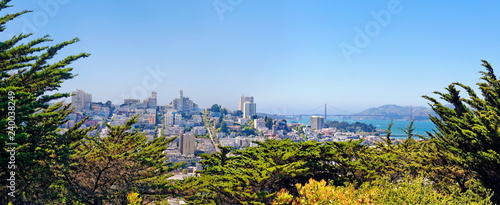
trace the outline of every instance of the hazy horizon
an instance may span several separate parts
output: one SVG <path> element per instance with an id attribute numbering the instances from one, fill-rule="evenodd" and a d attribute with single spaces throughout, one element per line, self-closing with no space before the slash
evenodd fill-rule
<path id="1" fill-rule="evenodd" d="M 451 82 L 460 82 L 472 86 L 479 81 L 480 59 L 488 60 L 493 67 L 498 66 L 498 50 L 500 43 L 494 39 L 500 35 L 500 26 L 496 21 L 500 16 L 496 10 L 500 5 L 498 1 L 463 2 L 381 1 L 366 1 L 361 2 L 339 1 L 291 2 L 282 0 L 276 1 L 166 1 L 154 0 L 146 2 L 76 1 L 65 0 L 39 1 L 24 1 L 14 0 L 10 4 L 15 6 L 6 10 L 10 13 L 27 9 L 35 11 L 10 22 L 0 38 L 5 40 L 19 33 L 34 33 L 34 38 L 49 34 L 56 43 L 78 37 L 81 41 L 62 50 L 59 57 L 85 52 L 93 54 L 88 58 L 79 60 L 71 65 L 78 76 L 62 84 L 61 92 L 70 92 L 79 89 L 91 94 L 95 102 L 111 100 L 117 105 L 125 98 L 147 98 L 153 90 L 158 92 L 158 105 L 168 104 L 177 97 L 179 89 L 202 108 L 217 104 L 236 111 L 240 95 L 254 97 L 258 112 L 282 114 L 306 113 L 319 109 L 326 103 L 338 109 L 330 108 L 334 114 L 343 111 L 354 113 L 388 104 L 429 107 L 421 95 L 432 95 L 432 91 L 442 91 Z"/>

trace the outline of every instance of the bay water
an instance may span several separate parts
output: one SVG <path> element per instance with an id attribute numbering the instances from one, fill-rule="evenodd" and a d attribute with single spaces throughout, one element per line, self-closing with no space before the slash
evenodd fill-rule
<path id="1" fill-rule="evenodd" d="M 327 121 L 331 121 L 335 120 L 340 122 L 343 121 L 351 123 L 358 122 L 364 123 L 368 125 L 372 125 L 378 130 L 386 130 L 391 121 L 392 120 L 348 120 L 342 119 L 328 118 Z M 413 127 L 415 127 L 414 134 L 421 135 L 428 138 L 427 132 L 433 133 L 436 128 L 433 122 L 429 120 L 425 121 L 414 121 Z M 394 120 L 391 130 L 392 132 L 392 137 L 397 138 L 406 138 L 406 134 L 402 131 L 410 124 L 410 121 L 404 120 Z M 309 118 L 304 117 L 300 120 L 289 120 L 288 123 L 298 122 L 306 125 L 310 125 Z"/>

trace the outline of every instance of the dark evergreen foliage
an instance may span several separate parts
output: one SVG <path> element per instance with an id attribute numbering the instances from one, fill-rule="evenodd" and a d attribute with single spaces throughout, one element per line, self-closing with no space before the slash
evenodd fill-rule
<path id="1" fill-rule="evenodd" d="M 284 196 L 280 200 L 287 202 L 305 200 L 329 200 L 324 196 L 335 192 L 334 187 L 342 187 L 343 192 L 364 200 L 369 199 L 372 195 L 365 197 L 355 193 L 376 193 L 383 197 L 376 200 L 393 202 L 413 188 L 423 191 L 411 196 L 425 204 L 449 204 L 465 203 L 488 204 L 494 190 L 492 201 L 500 204 L 500 83 L 489 63 L 483 60 L 484 71 L 478 85 L 480 93 L 462 83 L 453 83 L 446 88 L 446 92 L 435 92 L 441 100 L 425 96 L 436 115 L 429 118 L 438 126 L 436 131 L 418 141 L 414 134 L 413 122 L 404 129 L 407 139 L 397 143 L 391 140 L 391 123 L 386 134 L 375 146 L 364 145 L 362 139 L 343 142 L 295 142 L 289 139 L 278 140 L 270 139 L 243 150 L 236 150 L 230 147 L 220 147 L 220 152 L 209 154 L 201 154 L 203 170 L 198 172 L 199 176 L 190 177 L 177 183 L 167 181 L 168 172 L 180 166 L 167 163 L 164 152 L 172 139 L 161 137 L 148 141 L 143 133 L 130 130 L 138 117 L 133 118 L 121 126 L 107 126 L 110 131 L 106 137 L 88 136 L 93 127 L 81 129 L 84 119 L 68 130 L 62 132 L 58 127 L 66 122 L 67 117 L 72 111 L 71 107 L 62 103 L 48 104 L 71 95 L 67 93 L 47 93 L 59 89 L 63 81 L 74 78 L 70 64 L 76 60 L 88 57 L 88 52 L 57 59 L 57 52 L 69 45 L 78 42 L 77 38 L 53 45 L 49 36 L 28 40 L 34 34 L 20 34 L 0 42 L 0 128 L 11 132 L 0 132 L 0 144 L 3 149 L 0 155 L 0 180 L 6 182 L 15 171 L 16 198 L 5 194 L 0 196 L 0 203 L 31 204 L 126 204 L 133 200 L 138 203 L 143 200 L 162 199 L 173 195 L 182 196 L 189 204 L 272 204 L 278 195 Z M 373 126 L 360 123 L 333 122 L 326 122 L 327 127 L 335 127 L 341 131 L 360 132 L 376 132 Z M 223 120 L 228 111 L 214 104 L 210 110 L 221 114 L 216 124 L 207 122 L 207 126 L 213 126 L 226 133 L 228 128 Z M 0 17 L 0 32 L 4 32 L 6 23 L 30 11 L 22 11 Z M 286 123 L 266 118 L 266 126 L 286 129 Z M 10 147 L 15 147 L 15 169 L 4 166 L 11 162 Z M 2 0 L 0 4 L 0 12 L 9 7 L 9 0 Z M 246 135 L 256 134 L 251 127 L 247 126 L 242 129 Z M 0 186 L 0 192 L 9 193 L 8 186 Z M 305 193 L 302 188 L 312 186 L 313 191 Z M 441 102 L 453 104 L 451 109 Z M 6 144 L 14 141 L 18 146 Z M 411 179 L 417 179 L 415 184 Z"/>
<path id="2" fill-rule="evenodd" d="M 444 156 L 447 162 L 451 164 L 467 170 L 473 171 L 486 187 L 492 189 L 495 193 L 493 199 L 496 203 L 500 203 L 500 82 L 497 78 L 492 67 L 488 62 L 483 60 L 483 65 L 487 71 L 481 71 L 483 82 L 477 83 L 480 92 L 480 96 L 470 87 L 460 83 L 453 83 L 446 88 L 447 92 L 435 92 L 444 102 L 452 104 L 452 108 L 447 107 L 436 99 L 428 96 L 423 97 L 430 101 L 430 104 L 438 116 L 429 116 L 437 127 L 437 132 L 430 134 L 441 151 L 445 152 Z M 461 96 L 461 91 L 465 91 L 467 97 Z"/>
<path id="3" fill-rule="evenodd" d="M 10 171 L 15 171 L 16 197 L 10 197 L 6 194 L 1 194 L 0 199 L 5 202 L 10 200 L 16 203 L 50 203 L 51 199 L 59 197 L 63 179 L 54 172 L 71 154 L 71 144 L 82 139 L 84 130 L 78 130 L 79 124 L 63 134 L 59 132 L 58 126 L 66 122 L 66 116 L 71 112 L 71 108 L 60 103 L 49 105 L 49 102 L 70 96 L 70 93 L 60 93 L 46 94 L 50 91 L 57 91 L 63 81 L 73 78 L 72 68 L 68 67 L 72 62 L 91 55 L 87 53 L 82 53 L 61 58 L 55 58 L 58 51 L 71 44 L 78 42 L 78 38 L 53 45 L 49 36 L 27 40 L 34 34 L 20 34 L 4 40 L 0 45 L 0 126 L 4 131 L 8 126 L 8 116 L 15 116 L 15 125 L 13 130 L 16 134 L 13 141 L 17 143 L 16 152 L 16 170 L 6 170 L 9 157 L 7 152 L 2 150 L 0 160 L 0 178 L 4 183 L 9 176 Z M 30 11 L 22 11 L 12 14 L 7 14 L 0 18 L 0 32 L 4 32 L 6 23 Z M 7 149 L 6 143 L 10 141 L 7 132 L 0 132 L 0 144 L 3 149 Z M 2 0 L 0 4 L 0 12 L 9 7 L 9 0 Z M 15 110 L 8 110 L 9 102 L 15 103 Z M 6 186 L 0 186 L 0 192 L 7 193 Z M 8 92 L 15 93 L 11 96 Z M 12 111 L 16 114 L 8 114 Z"/>
<path id="4" fill-rule="evenodd" d="M 351 123 L 343 121 L 339 122 L 340 121 L 326 121 L 324 127 L 329 128 L 335 128 L 340 131 L 343 132 L 358 132 L 373 133 L 377 131 L 375 127 L 372 124 L 368 125 L 364 123 L 358 122 Z"/>

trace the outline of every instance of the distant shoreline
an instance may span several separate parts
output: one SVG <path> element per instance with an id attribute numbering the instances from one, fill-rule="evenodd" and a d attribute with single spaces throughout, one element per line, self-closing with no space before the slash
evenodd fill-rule
<path id="1" fill-rule="evenodd" d="M 416 120 L 413 125 L 414 129 L 414 134 L 420 135 L 427 136 L 426 132 L 433 132 L 436 128 L 433 122 L 429 120 L 425 120 L 419 121 Z M 359 122 L 375 126 L 379 130 L 386 130 L 391 120 L 345 120 L 341 119 L 327 118 L 327 121 L 332 121 L 334 120 L 339 121 L 343 121 L 351 123 L 355 122 Z M 407 135 L 400 129 L 405 129 L 409 125 L 411 121 L 409 120 L 394 120 L 393 123 L 392 130 L 391 128 L 392 133 L 391 137 L 398 138 L 403 138 Z M 296 122 L 301 123 L 305 125 L 309 125 L 309 118 L 304 118 L 300 120 L 287 120 L 288 123 Z"/>

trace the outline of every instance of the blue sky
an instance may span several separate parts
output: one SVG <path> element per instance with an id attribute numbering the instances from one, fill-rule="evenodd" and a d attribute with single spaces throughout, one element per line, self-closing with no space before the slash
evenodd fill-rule
<path id="1" fill-rule="evenodd" d="M 92 53 L 91 57 L 80 60 L 72 65 L 78 76 L 64 83 L 60 91 L 69 92 L 79 89 L 92 94 L 94 101 L 112 100 L 115 104 L 128 97 L 145 99 L 153 89 L 158 92 L 159 103 L 166 104 L 178 95 L 178 90 L 183 89 L 185 95 L 204 108 L 216 103 L 234 110 L 241 95 L 254 96 L 258 111 L 282 114 L 321 112 L 321 105 L 326 103 L 336 108 L 331 113 L 356 112 L 386 104 L 425 106 L 427 102 L 419 96 L 441 91 L 451 82 L 462 82 L 471 86 L 478 82 L 481 59 L 487 60 L 495 67 L 499 67 L 500 29 L 500 1 L 433 1 L 389 0 L 371 1 L 319 0 L 315 1 L 257 0 L 159 0 L 139 1 L 13 0 L 14 7 L 6 10 L 10 13 L 24 9 L 35 10 L 6 25 L 8 30 L 0 34 L 2 40 L 21 32 L 33 32 L 37 38 L 48 33 L 57 42 L 79 37 L 81 41 L 61 51 L 59 57 L 82 52 Z"/>

